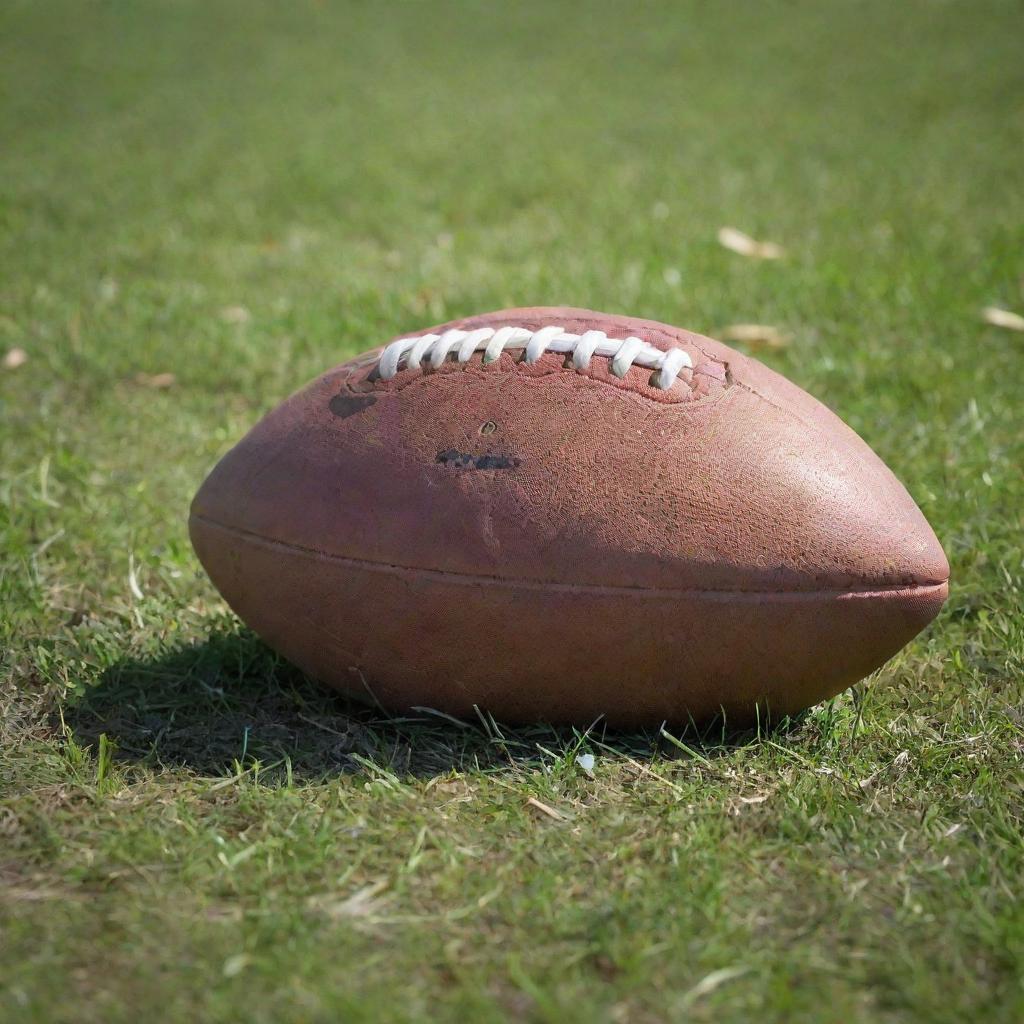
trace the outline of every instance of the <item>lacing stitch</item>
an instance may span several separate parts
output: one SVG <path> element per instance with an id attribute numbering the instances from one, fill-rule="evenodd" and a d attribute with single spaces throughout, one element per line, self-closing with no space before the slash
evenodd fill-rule
<path id="1" fill-rule="evenodd" d="M 393 378 L 402 364 L 411 369 L 419 369 L 425 358 L 433 369 L 438 369 L 453 352 L 458 363 L 466 363 L 476 351 L 483 351 L 483 364 L 495 362 L 504 351 L 524 351 L 524 361 L 529 364 L 537 362 L 547 351 L 571 354 L 576 370 L 586 370 L 594 356 L 611 358 L 611 372 L 621 378 L 634 364 L 658 371 L 653 384 L 660 389 L 669 390 L 682 369 L 693 365 L 690 356 L 679 348 L 662 351 L 633 336 L 621 340 L 609 338 L 604 331 L 592 330 L 577 336 L 554 324 L 535 331 L 516 326 L 488 327 L 468 331 L 450 329 L 441 334 L 430 334 L 396 340 L 384 348 L 378 363 L 379 376 L 386 380 Z"/>

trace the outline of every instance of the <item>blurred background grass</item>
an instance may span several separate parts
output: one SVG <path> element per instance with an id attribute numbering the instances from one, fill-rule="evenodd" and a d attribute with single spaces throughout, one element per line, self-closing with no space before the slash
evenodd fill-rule
<path id="1" fill-rule="evenodd" d="M 1024 929 L 1019 911 L 1020 819 L 1024 336 L 983 324 L 982 306 L 1024 311 L 1024 69 L 1019 2 L 522 3 L 10 2 L 0 13 L 0 351 L 23 350 L 25 365 L 0 370 L 1 679 L 0 860 L 7 1011 L 23 1017 L 326 1019 L 445 1017 L 614 1020 L 709 1019 L 1020 1019 Z M 665 320 L 712 334 L 737 321 L 771 324 L 792 339 L 786 349 L 756 353 L 840 412 L 896 470 L 932 521 L 953 562 L 954 594 L 942 619 L 874 681 L 815 713 L 780 749 L 757 743 L 717 751 L 716 770 L 619 738 L 591 784 L 573 768 L 571 738 L 517 734 L 532 759 L 509 761 L 491 738 L 371 721 L 311 688 L 230 623 L 186 543 L 186 505 L 207 468 L 262 412 L 325 367 L 410 329 L 472 312 L 523 304 L 573 304 Z M 329 890 L 337 906 L 386 879 L 390 924 L 307 908 L 307 896 Z M 751 261 L 717 244 L 725 224 L 786 247 L 784 261 Z M 532 792 L 576 816 L 572 828 L 545 831 L 522 801 Z M 286 785 L 253 779 L 253 754 L 303 767 Z M 630 775 L 637 749 L 672 785 Z M 98 694 L 77 728 L 66 695 Z M 123 748 L 116 766 L 97 751 L 104 728 Z M 311 717 L 348 739 L 329 750 Z M 226 790 L 208 775 L 239 770 Z"/>

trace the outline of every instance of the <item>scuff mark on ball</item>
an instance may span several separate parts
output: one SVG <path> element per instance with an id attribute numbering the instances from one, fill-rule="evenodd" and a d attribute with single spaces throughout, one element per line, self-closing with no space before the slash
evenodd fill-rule
<path id="1" fill-rule="evenodd" d="M 448 449 L 438 453 L 437 462 L 456 469 L 467 470 L 501 470 L 517 468 L 520 464 L 520 459 L 512 456 L 489 454 L 476 455 L 469 453 L 461 453 L 454 449 Z"/>

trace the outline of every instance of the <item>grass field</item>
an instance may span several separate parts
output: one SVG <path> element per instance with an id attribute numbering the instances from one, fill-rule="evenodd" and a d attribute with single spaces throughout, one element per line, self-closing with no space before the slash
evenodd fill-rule
<path id="1" fill-rule="evenodd" d="M 1024 1018 L 1024 424 L 1024 335 L 983 323 L 986 305 L 1024 312 L 1024 14 L 1019 3 L 316 3 L 8 3 L 0 11 L 0 429 L 0 1021 L 837 1021 L 1019 1021 Z M 271 653 L 226 612 L 186 540 L 186 506 L 205 472 L 258 415 L 322 369 L 401 331 L 476 311 L 524 304 L 574 304 L 662 319 L 712 334 L 737 321 L 775 325 L 791 343 L 757 355 L 838 410 L 894 468 L 933 523 L 953 566 L 952 598 L 936 624 L 870 680 L 773 735 L 655 737 L 384 718 L 331 697 Z M 717 244 L 726 224 L 785 246 L 785 260 L 751 260 Z M 575 755 L 596 756 L 591 779 Z"/>

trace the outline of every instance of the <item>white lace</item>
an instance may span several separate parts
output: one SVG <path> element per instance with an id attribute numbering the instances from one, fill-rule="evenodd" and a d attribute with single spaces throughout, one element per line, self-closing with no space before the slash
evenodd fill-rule
<path id="1" fill-rule="evenodd" d="M 408 368 L 419 369 L 424 358 L 434 370 L 439 368 L 453 351 L 457 362 L 466 363 L 475 352 L 483 350 L 483 363 L 495 362 L 504 351 L 524 351 L 524 361 L 529 364 L 537 362 L 545 352 L 571 353 L 576 370 L 586 370 L 593 356 L 611 357 L 611 372 L 622 378 L 634 364 L 659 371 L 654 382 L 656 387 L 666 390 L 673 385 L 681 369 L 693 366 L 690 356 L 679 348 L 662 351 L 633 336 L 622 339 L 610 339 L 604 331 L 592 330 L 577 336 L 554 324 L 534 331 L 514 326 L 490 327 L 467 331 L 451 329 L 442 333 L 400 339 L 386 346 L 379 359 L 378 372 L 383 379 L 392 379 L 398 372 L 401 364 Z"/>

